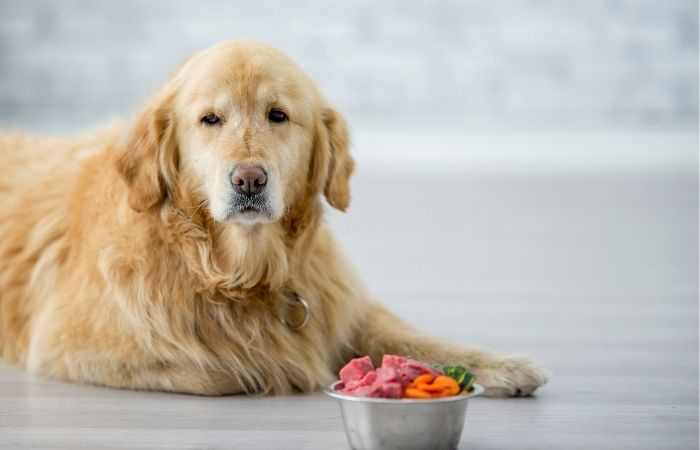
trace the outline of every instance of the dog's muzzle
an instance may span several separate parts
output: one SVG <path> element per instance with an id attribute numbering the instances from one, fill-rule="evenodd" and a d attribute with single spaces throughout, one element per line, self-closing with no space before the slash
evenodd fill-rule
<path id="1" fill-rule="evenodd" d="M 243 218 L 247 221 L 253 220 L 262 215 L 271 220 L 273 215 L 272 209 L 268 197 L 268 175 L 264 168 L 258 165 L 254 165 L 240 164 L 233 169 L 230 175 L 230 179 L 232 190 L 232 195 L 230 205 L 230 209 L 234 216 L 238 216 Z"/>

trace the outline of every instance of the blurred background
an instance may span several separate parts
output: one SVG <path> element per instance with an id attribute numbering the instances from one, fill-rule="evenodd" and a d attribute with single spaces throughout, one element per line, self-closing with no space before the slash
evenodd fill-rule
<path id="1" fill-rule="evenodd" d="M 694 142 L 698 118 L 698 1 L 689 0 L 600 0 L 398 1 L 211 1 L 204 4 L 193 1 L 0 1 L 0 126 L 67 133 L 117 116 L 129 116 L 185 57 L 224 39 L 247 37 L 265 41 L 285 51 L 316 79 L 330 100 L 347 115 L 355 131 L 356 155 L 369 163 L 404 164 L 430 162 L 499 169 L 579 168 L 583 165 L 627 170 L 643 166 L 695 167 Z M 627 132 L 630 128 L 646 130 L 650 134 L 609 151 L 590 133 L 601 128 Z M 690 131 L 683 144 L 667 149 L 668 129 Z M 383 131 L 401 131 L 386 141 Z M 559 138 L 562 129 L 576 138 Z"/>
<path id="2" fill-rule="evenodd" d="M 0 1 L 0 128 L 66 135 L 120 116 L 128 117 L 186 56 L 226 38 L 249 37 L 273 44 L 298 61 L 351 123 L 358 169 L 353 180 L 354 201 L 347 215 L 328 211 L 328 221 L 375 296 L 410 321 L 435 334 L 534 355 L 553 373 L 551 384 L 540 393 L 560 401 L 540 404 L 522 420 L 517 443 L 568 448 L 569 438 L 607 432 L 619 449 L 645 442 L 658 448 L 697 448 L 698 354 L 698 2 L 694 0 L 659 0 L 285 1 Z M 606 403 L 633 406 L 568 428 L 591 392 L 605 392 Z M 523 435 L 523 428 L 537 429 L 541 418 L 569 417 L 556 436 Z M 662 402 L 635 401 L 656 390 L 665 394 Z M 654 441 L 664 429 L 680 446 Z"/>
<path id="3" fill-rule="evenodd" d="M 691 0 L 595 0 L 582 2 L 561 0 L 440 1 L 266 2 L 211 1 L 204 4 L 192 1 L 97 1 L 46 1 L 1 2 L 0 10 L 0 49 L 0 103 L 4 122 L 35 118 L 37 113 L 63 117 L 79 113 L 106 115 L 131 112 L 186 56 L 227 38 L 248 37 L 268 42 L 284 50 L 307 70 L 354 123 L 361 119 L 373 122 L 378 120 L 398 125 L 406 121 L 453 122 L 457 124 L 637 125 L 696 125 L 698 110 L 698 4 Z"/>

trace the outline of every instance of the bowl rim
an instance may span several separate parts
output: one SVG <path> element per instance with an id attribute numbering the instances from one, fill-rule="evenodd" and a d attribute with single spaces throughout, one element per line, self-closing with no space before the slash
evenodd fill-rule
<path id="1" fill-rule="evenodd" d="M 467 394 L 463 393 L 448 397 L 435 398 L 429 399 L 409 399 L 405 398 L 397 399 L 386 398 L 366 397 L 355 396 L 338 392 L 334 387 L 342 381 L 337 380 L 327 386 L 323 391 L 328 395 L 337 399 L 350 401 L 372 403 L 397 404 L 428 404 L 450 402 L 465 400 L 481 395 L 484 391 L 483 387 L 476 383 L 473 386 L 473 390 Z"/>

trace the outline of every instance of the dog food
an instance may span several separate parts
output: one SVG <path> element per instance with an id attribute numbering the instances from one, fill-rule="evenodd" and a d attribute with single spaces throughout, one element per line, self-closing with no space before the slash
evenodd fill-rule
<path id="1" fill-rule="evenodd" d="M 341 382 L 336 389 L 344 393 L 358 396 L 384 398 L 409 398 L 416 399 L 446 397 L 456 395 L 464 391 L 470 391 L 475 380 L 475 376 L 463 366 L 446 366 L 441 370 L 422 362 L 395 355 L 383 355 L 381 367 L 375 369 L 369 356 L 353 359 L 342 368 L 339 373 Z"/>

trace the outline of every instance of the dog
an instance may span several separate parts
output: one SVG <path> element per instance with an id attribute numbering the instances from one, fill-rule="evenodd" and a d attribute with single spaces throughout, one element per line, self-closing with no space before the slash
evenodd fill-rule
<path id="1" fill-rule="evenodd" d="M 54 379 L 129 389 L 158 390 L 205 395 L 252 393 L 273 395 L 313 391 L 328 383 L 342 364 L 354 356 L 369 355 L 376 364 L 385 353 L 408 355 L 421 361 L 468 365 L 490 396 L 528 396 L 547 381 L 547 375 L 536 363 L 524 357 L 464 346 L 426 335 L 398 318 L 370 297 L 339 250 L 322 218 L 324 203 L 344 212 L 351 202 L 349 179 L 354 169 L 346 121 L 325 99 L 315 84 L 289 57 L 266 45 L 246 40 L 223 42 L 186 60 L 129 124 L 115 123 L 79 136 L 61 139 L 31 137 L 18 132 L 0 134 L 0 353 L 5 361 Z"/>

